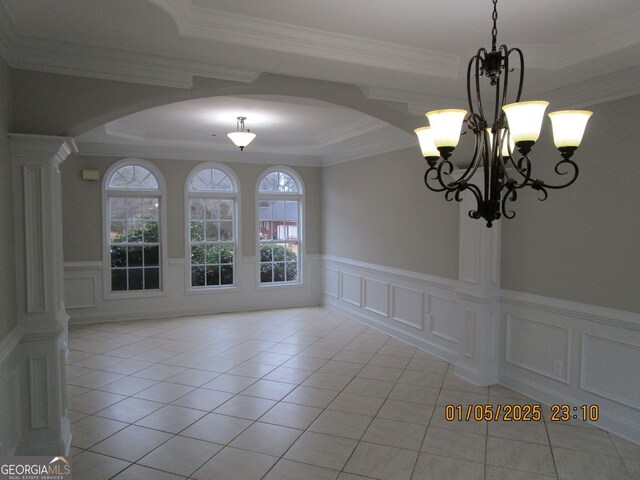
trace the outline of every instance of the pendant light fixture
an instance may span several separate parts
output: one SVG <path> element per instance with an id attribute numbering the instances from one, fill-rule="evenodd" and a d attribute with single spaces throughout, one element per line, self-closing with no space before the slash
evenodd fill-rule
<path id="1" fill-rule="evenodd" d="M 228 133 L 227 135 L 232 141 L 235 145 L 239 147 L 241 151 L 256 137 L 257 134 L 251 133 L 249 129 L 245 130 L 245 126 L 244 122 L 247 118 L 240 115 L 237 119 L 237 124 L 236 131 Z"/>
<path id="2" fill-rule="evenodd" d="M 539 137 L 545 110 L 548 105 L 546 101 L 520 101 L 524 78 L 524 60 L 521 50 L 502 45 L 497 49 L 497 0 L 493 0 L 492 51 L 481 48 L 470 60 L 467 71 L 467 94 L 469 111 L 458 109 L 437 110 L 426 113 L 430 126 L 415 129 L 422 152 L 429 165 L 423 181 L 431 191 L 445 192 L 445 199 L 461 201 L 461 192 L 470 191 L 476 199 L 477 207 L 469 212 L 470 218 L 486 220 L 488 228 L 501 217 L 513 218 L 515 213 L 507 208 L 508 202 L 517 200 L 517 190 L 528 187 L 540 192 L 540 200 L 546 200 L 549 189 L 561 189 L 573 184 L 578 175 L 578 167 L 571 157 L 580 144 L 588 120 L 592 112 L 579 110 L 557 111 L 549 114 L 552 124 L 554 140 L 562 158 L 555 166 L 555 172 L 566 180 L 561 184 L 553 184 L 532 177 L 532 163 L 528 156 Z M 455 167 L 450 158 L 459 141 L 463 122 L 475 137 L 475 150 L 469 166 L 456 178 L 452 177 Z M 492 123 L 485 116 L 480 80 L 483 76 L 487 78 L 492 90 L 489 98 L 496 99 L 487 113 L 493 113 Z M 512 103 L 508 103 L 509 74 L 514 71 L 512 56 L 519 75 L 516 93 Z M 480 168 L 485 180 L 477 185 L 470 180 Z"/>

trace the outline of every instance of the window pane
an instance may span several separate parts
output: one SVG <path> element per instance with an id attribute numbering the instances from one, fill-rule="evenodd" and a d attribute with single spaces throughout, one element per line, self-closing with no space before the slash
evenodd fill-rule
<path id="1" fill-rule="evenodd" d="M 205 209 L 204 205 L 204 201 L 199 199 L 192 199 L 190 202 L 190 218 L 193 220 L 204 220 L 204 213 Z"/>
<path id="2" fill-rule="evenodd" d="M 287 244 L 286 246 L 285 257 L 286 261 L 290 262 L 292 261 L 296 261 L 297 259 L 297 245 L 293 244 Z"/>
<path id="3" fill-rule="evenodd" d="M 192 267 L 191 283 L 193 287 L 201 286 L 205 286 L 205 267 Z"/>
<path id="4" fill-rule="evenodd" d="M 261 200 L 259 203 L 259 220 L 271 220 L 272 216 L 271 201 L 267 201 Z"/>
<path id="5" fill-rule="evenodd" d="M 218 227 L 217 223 L 213 221 L 206 221 L 205 224 L 205 239 L 209 242 L 218 241 L 219 238 Z"/>
<path id="6" fill-rule="evenodd" d="M 218 264 L 213 266 L 206 266 L 206 282 L 207 286 L 215 286 L 220 284 L 219 277 L 219 268 Z"/>
<path id="7" fill-rule="evenodd" d="M 274 282 L 284 282 L 285 280 L 285 263 L 283 262 L 273 263 L 273 270 Z"/>
<path id="8" fill-rule="evenodd" d="M 271 263 L 267 263 L 265 264 L 261 264 L 260 269 L 260 276 L 261 282 L 265 283 L 266 282 L 272 282 L 273 280 L 272 276 L 273 274 L 273 267 Z"/>
<path id="9" fill-rule="evenodd" d="M 272 210 L 272 216 L 273 220 L 278 220 L 276 221 L 282 222 L 285 218 L 285 214 L 284 210 L 285 202 L 281 200 L 277 200 L 279 201 L 273 201 L 271 202 Z"/>
<path id="10" fill-rule="evenodd" d="M 233 240 L 233 229 L 232 222 L 226 221 L 222 221 L 224 222 L 219 222 L 220 233 L 220 240 L 223 241 L 228 241 Z"/>
<path id="11" fill-rule="evenodd" d="M 191 250 L 191 262 L 193 265 L 200 264 L 204 264 L 205 262 L 205 250 L 204 246 L 192 245 Z"/>
<path id="12" fill-rule="evenodd" d="M 220 247 L 220 263 L 222 264 L 226 264 L 233 263 L 233 246 L 227 245 Z"/>
<path id="13" fill-rule="evenodd" d="M 142 247 L 128 247 L 128 267 L 136 267 L 144 265 L 142 261 L 143 259 L 143 252 Z"/>
<path id="14" fill-rule="evenodd" d="M 110 243 L 121 243 L 126 241 L 125 228 L 126 223 L 122 221 L 112 221 L 110 229 Z"/>
<path id="15" fill-rule="evenodd" d="M 233 204 L 233 200 L 219 200 L 219 218 L 222 220 L 231 220 L 233 217 L 233 213 L 234 209 Z"/>
<path id="16" fill-rule="evenodd" d="M 219 200 L 213 199 L 205 199 L 203 200 L 205 207 L 205 219 L 212 220 L 217 220 L 219 217 L 218 211 L 219 207 Z"/>
<path id="17" fill-rule="evenodd" d="M 285 219 L 289 222 L 293 222 L 297 223 L 298 219 L 298 201 L 286 201 L 285 211 L 286 209 Z"/>
<path id="18" fill-rule="evenodd" d="M 159 246 L 144 246 L 144 264 L 146 267 L 153 266 L 159 266 Z"/>
<path id="19" fill-rule="evenodd" d="M 111 267 L 126 267 L 126 247 L 119 247 L 111 246 Z"/>
<path id="20" fill-rule="evenodd" d="M 204 233 L 204 222 L 192 221 L 191 224 L 191 242 L 201 242 L 205 240 Z"/>
<path id="21" fill-rule="evenodd" d="M 112 291 L 120 291 L 127 290 L 127 269 L 113 269 L 111 272 L 111 287 Z"/>
<path id="22" fill-rule="evenodd" d="M 233 266 L 231 265 L 224 265 L 220 267 L 221 282 L 220 280 L 221 285 L 232 285 L 233 283 Z"/>
<path id="23" fill-rule="evenodd" d="M 128 290 L 143 290 L 143 268 L 129 268 L 128 271 Z"/>
<path id="24" fill-rule="evenodd" d="M 143 226 L 142 222 L 130 221 L 127 226 L 127 241 L 130 243 L 138 243 L 142 242 L 143 238 Z"/>
<path id="25" fill-rule="evenodd" d="M 144 282 L 145 290 L 152 289 L 160 289 L 159 276 L 159 268 L 144 268 Z"/>
<path id="26" fill-rule="evenodd" d="M 219 262 L 219 247 L 216 245 L 211 245 L 207 247 L 206 259 L 206 263 L 209 264 L 218 264 Z"/>
<path id="27" fill-rule="evenodd" d="M 109 199 L 110 217 L 111 220 L 126 220 L 127 216 L 127 199 L 123 197 L 113 197 Z"/>
<path id="28" fill-rule="evenodd" d="M 285 246 L 282 244 L 275 244 L 273 247 L 273 261 L 284 261 L 285 257 Z"/>
<path id="29" fill-rule="evenodd" d="M 142 219 L 143 213 L 143 198 L 127 198 L 127 207 L 126 214 L 129 221 Z"/>
<path id="30" fill-rule="evenodd" d="M 285 272 L 286 276 L 286 281 L 296 281 L 297 279 L 297 263 L 287 263 Z"/>
<path id="31" fill-rule="evenodd" d="M 151 221 L 144 224 L 143 238 L 144 242 L 155 243 L 159 242 L 159 231 L 158 233 L 159 226 L 157 221 Z"/>
<path id="32" fill-rule="evenodd" d="M 159 217 L 159 198 L 143 198 L 143 218 L 146 220 L 157 220 Z"/>
<path id="33" fill-rule="evenodd" d="M 272 260 L 273 256 L 273 248 L 271 244 L 264 244 L 260 246 L 260 261 L 263 262 L 269 262 Z"/>

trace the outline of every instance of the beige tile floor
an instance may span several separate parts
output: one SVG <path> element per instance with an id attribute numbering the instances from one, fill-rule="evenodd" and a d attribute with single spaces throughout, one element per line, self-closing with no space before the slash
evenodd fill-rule
<path id="1" fill-rule="evenodd" d="M 584 423 L 518 422 L 447 422 L 444 418 L 445 404 L 518 404 L 535 402 L 503 387 L 477 387 L 454 376 L 450 364 L 328 309 L 316 307 L 91 325 L 71 328 L 67 375 L 72 435 L 73 479 L 162 480 L 242 480 L 369 479 L 392 480 L 640 480 L 640 447 Z"/>

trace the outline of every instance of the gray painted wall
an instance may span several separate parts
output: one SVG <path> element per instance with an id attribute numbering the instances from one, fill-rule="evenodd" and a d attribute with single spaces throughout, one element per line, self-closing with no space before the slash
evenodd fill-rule
<path id="1" fill-rule="evenodd" d="M 13 190 L 12 161 L 7 136 L 11 114 L 11 92 L 10 69 L 0 57 L 0 223 L 2 227 L 0 235 L 0 269 L 3 273 L 3 278 L 0 282 L 0 339 L 4 338 L 16 325 L 15 257 L 14 244 Z"/>
<path id="2" fill-rule="evenodd" d="M 106 170 L 121 158 L 87 157 L 75 154 L 62 163 L 64 254 L 64 262 L 90 261 L 102 261 L 102 198 L 101 191 L 102 181 L 83 181 L 81 177 L 82 169 L 99 169 L 102 178 Z M 193 161 L 148 159 L 163 173 L 167 188 L 167 250 L 169 258 L 185 258 L 184 232 L 185 225 L 184 204 L 184 191 L 186 179 L 191 170 L 203 162 Z M 255 189 L 258 178 L 269 165 L 261 165 L 242 163 L 228 164 L 239 179 L 241 196 L 240 205 L 241 209 L 240 214 L 241 251 L 243 256 L 256 256 L 256 249 Z M 305 188 L 305 247 L 307 254 L 320 254 L 321 226 L 320 186 L 321 177 L 319 168 L 308 167 L 292 167 L 302 178 Z M 213 155 L 210 161 L 219 161 L 224 160 Z"/>
<path id="3" fill-rule="evenodd" d="M 507 289 L 632 311 L 640 313 L 640 212 L 640 163 L 638 157 L 640 150 L 640 138 L 637 129 L 640 118 L 640 96 L 619 100 L 590 107 L 595 112 L 587 128 L 584 141 L 574 157 L 580 168 L 580 174 L 575 184 L 565 190 L 551 191 L 546 202 L 539 202 L 535 193 L 523 193 L 515 204 L 516 218 L 502 223 L 502 286 Z M 547 131 L 542 133 L 546 141 L 534 148 L 532 155 L 534 174 L 551 181 L 554 176 L 551 169 L 559 155 L 551 143 L 551 132 Z"/>
<path id="4" fill-rule="evenodd" d="M 446 202 L 442 196 L 427 190 L 423 182 L 426 164 L 417 147 L 324 167 L 322 176 L 323 202 L 323 253 L 360 261 L 455 279 L 458 275 L 458 249 L 459 205 L 455 202 Z"/>

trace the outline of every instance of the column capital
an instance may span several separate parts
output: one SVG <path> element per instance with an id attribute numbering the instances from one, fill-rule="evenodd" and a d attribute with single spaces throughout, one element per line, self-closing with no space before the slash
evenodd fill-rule
<path id="1" fill-rule="evenodd" d="M 36 164 L 51 161 L 56 168 L 72 153 L 77 153 L 78 149 L 73 138 L 69 137 L 40 135 L 20 134 L 8 133 L 13 158 L 19 164 Z"/>

